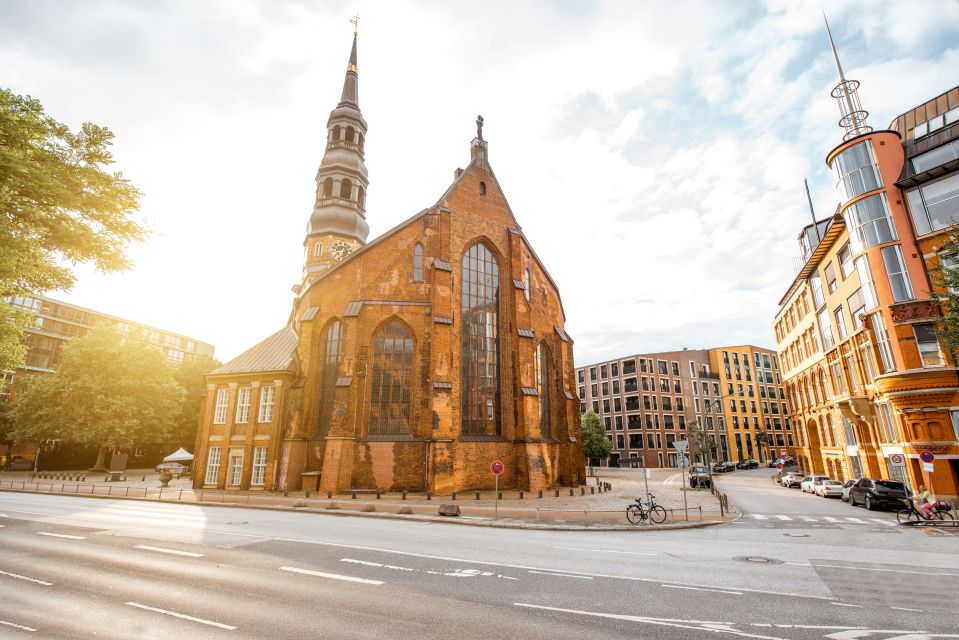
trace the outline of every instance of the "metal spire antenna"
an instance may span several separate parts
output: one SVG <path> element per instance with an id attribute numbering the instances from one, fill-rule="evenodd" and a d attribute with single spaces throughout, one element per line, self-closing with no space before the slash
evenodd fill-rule
<path id="1" fill-rule="evenodd" d="M 839 126 L 843 127 L 846 132 L 843 139 L 848 140 L 853 137 L 873 131 L 867 123 L 868 112 L 863 109 L 859 100 L 858 91 L 860 84 L 857 80 L 847 80 L 844 75 L 825 12 L 823 15 L 831 47 L 834 57 L 839 77 L 839 82 L 830 93 L 836 99 L 842 116 L 839 122 Z"/>
<path id="2" fill-rule="evenodd" d="M 354 31 L 353 34 L 355 38 L 358 34 L 358 23 L 360 19 L 360 16 L 356 15 L 349 19 L 351 25 L 352 23 L 354 27 Z"/>

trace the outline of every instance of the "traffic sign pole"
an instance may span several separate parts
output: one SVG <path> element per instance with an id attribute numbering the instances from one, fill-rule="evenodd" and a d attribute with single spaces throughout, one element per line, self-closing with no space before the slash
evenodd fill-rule
<path id="1" fill-rule="evenodd" d="M 499 497 L 498 484 L 498 480 L 499 476 L 498 473 L 495 477 L 495 487 L 494 516 L 494 521 L 498 520 L 498 503 Z"/>
<path id="2" fill-rule="evenodd" d="M 499 498 L 498 483 L 499 476 L 505 471 L 505 465 L 499 460 L 493 460 L 490 465 L 490 470 L 495 479 L 494 511 L 494 520 L 498 520 L 498 502 Z"/>

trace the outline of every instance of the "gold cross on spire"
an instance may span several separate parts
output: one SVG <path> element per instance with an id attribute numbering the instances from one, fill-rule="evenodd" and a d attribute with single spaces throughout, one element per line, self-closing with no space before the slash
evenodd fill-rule
<path id="1" fill-rule="evenodd" d="M 353 23 L 354 29 L 354 36 L 358 36 L 358 23 L 360 19 L 360 16 L 356 15 L 349 19 L 349 20 L 352 25 Z"/>

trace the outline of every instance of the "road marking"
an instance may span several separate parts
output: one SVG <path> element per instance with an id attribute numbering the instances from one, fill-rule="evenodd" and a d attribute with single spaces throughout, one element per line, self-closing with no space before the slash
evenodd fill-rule
<path id="1" fill-rule="evenodd" d="M 0 524 L 0 528 L 4 528 L 7 526 L 5 525 Z"/>
<path id="2" fill-rule="evenodd" d="M 608 553 L 632 555 L 657 556 L 658 554 L 654 552 L 643 552 L 621 551 L 617 550 L 595 549 L 581 548 L 571 547 L 555 546 L 554 549 L 561 550 L 569 550 L 584 551 L 604 553 Z"/>
<path id="3" fill-rule="evenodd" d="M 279 570 L 319 577 L 359 583 L 373 585 L 383 585 L 383 581 L 365 579 L 349 576 L 321 572 L 293 567 L 280 567 Z"/>
<path id="4" fill-rule="evenodd" d="M 726 633 L 741 637 L 763 640 L 787 640 L 776 636 L 771 636 L 754 634 L 730 628 L 735 623 L 729 622 L 724 622 L 659 618 L 604 613 L 520 603 L 514 603 L 514 606 L 581 615 L 642 623 L 660 626 L 707 631 L 714 633 Z"/>
<path id="5" fill-rule="evenodd" d="M 859 567 L 840 565 L 812 564 L 813 567 L 830 568 L 845 569 L 861 571 L 868 571 L 891 572 L 909 574 L 916 574 L 926 576 L 940 576 L 959 577 L 959 573 L 943 573 L 937 572 L 934 567 L 924 571 L 916 570 L 910 570 L 864 567 Z"/>
<path id="6" fill-rule="evenodd" d="M 898 607 L 890 607 L 891 609 L 904 611 L 917 612 L 922 612 L 922 610 L 912 608 Z"/>
<path id="7" fill-rule="evenodd" d="M 801 519 L 808 522 L 814 522 L 818 521 L 814 518 L 809 516 L 800 516 Z"/>
<path id="8" fill-rule="evenodd" d="M 862 605 L 860 605 L 838 602 L 830 602 L 831 605 L 847 607 L 854 608 L 862 608 Z"/>
<path id="9" fill-rule="evenodd" d="M 742 592 L 724 590 L 707 588 L 692 587 L 686 586 L 677 585 L 661 584 L 660 587 L 692 590 L 713 592 L 730 594 L 737 595 L 742 595 Z"/>
<path id="10" fill-rule="evenodd" d="M 753 518 L 760 520 L 768 520 L 767 516 L 759 514 L 751 514 Z"/>
<path id="11" fill-rule="evenodd" d="M 852 517 L 846 517 L 845 520 L 851 522 L 863 524 L 867 523 L 865 521 L 858 518 Z"/>
<path id="12" fill-rule="evenodd" d="M 6 621 L 0 620 L 0 625 L 10 626 L 11 627 L 30 632 L 34 632 L 38 630 L 37 629 L 21 625 Z"/>
<path id="13" fill-rule="evenodd" d="M 203 554 L 170 549 L 145 545 L 138 545 L 134 548 L 138 549 L 170 554 L 194 558 L 202 557 Z"/>
<path id="14" fill-rule="evenodd" d="M 822 518 L 828 522 L 834 523 L 839 521 L 838 519 L 834 517 L 825 516 Z"/>
<path id="15" fill-rule="evenodd" d="M 592 580 L 594 578 L 587 576 L 583 576 L 567 574 L 557 573 L 553 573 L 540 571 L 530 570 L 529 573 L 561 577 Z"/>
<path id="16" fill-rule="evenodd" d="M 32 578 L 18 574 L 8 572 L 0 570 L 0 575 L 5 575 L 14 578 L 38 584 L 45 586 L 52 586 L 52 583 L 45 581 L 37 579 Z"/>
<path id="17" fill-rule="evenodd" d="M 125 602 L 126 605 L 145 610 L 151 611 L 178 618 L 195 622 L 228 630 L 236 630 L 235 626 L 228 625 L 213 621 L 203 619 L 175 612 L 149 606 L 133 602 Z"/>
<path id="18" fill-rule="evenodd" d="M 80 536 L 74 535 L 53 533 L 47 532 L 37 532 L 37 535 L 59 538 L 75 540 L 82 540 L 87 538 L 84 536 Z"/>
<path id="19" fill-rule="evenodd" d="M 895 526 L 896 524 L 894 522 L 877 518 L 871 518 L 871 521 L 881 524 L 891 526 Z"/>
<path id="20" fill-rule="evenodd" d="M 790 517 L 785 515 L 775 515 L 777 516 L 774 516 L 780 520 L 786 521 L 790 521 L 794 519 Z"/>

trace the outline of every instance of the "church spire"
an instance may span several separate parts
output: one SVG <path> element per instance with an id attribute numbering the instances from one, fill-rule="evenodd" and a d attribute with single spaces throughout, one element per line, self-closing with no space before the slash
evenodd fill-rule
<path id="1" fill-rule="evenodd" d="M 826 16 L 823 14 L 829 40 L 838 73 L 839 81 L 830 94 L 836 99 L 840 109 L 841 117 L 838 125 L 845 129 L 844 141 L 873 130 L 867 123 L 868 112 L 863 109 L 858 96 L 858 90 L 860 83 L 856 80 L 846 80 Z"/>
<path id="2" fill-rule="evenodd" d="M 306 247 L 308 252 L 306 270 L 311 273 L 320 271 L 343 259 L 354 249 L 365 243 L 369 232 L 369 226 L 365 219 L 366 193 L 368 186 L 368 176 L 364 158 L 367 124 L 361 113 L 358 101 L 357 48 L 356 17 L 350 21 L 354 24 L 353 43 L 344 81 L 341 99 L 328 118 L 326 147 L 316 178 L 316 195 L 314 208 L 307 227 Z"/>

